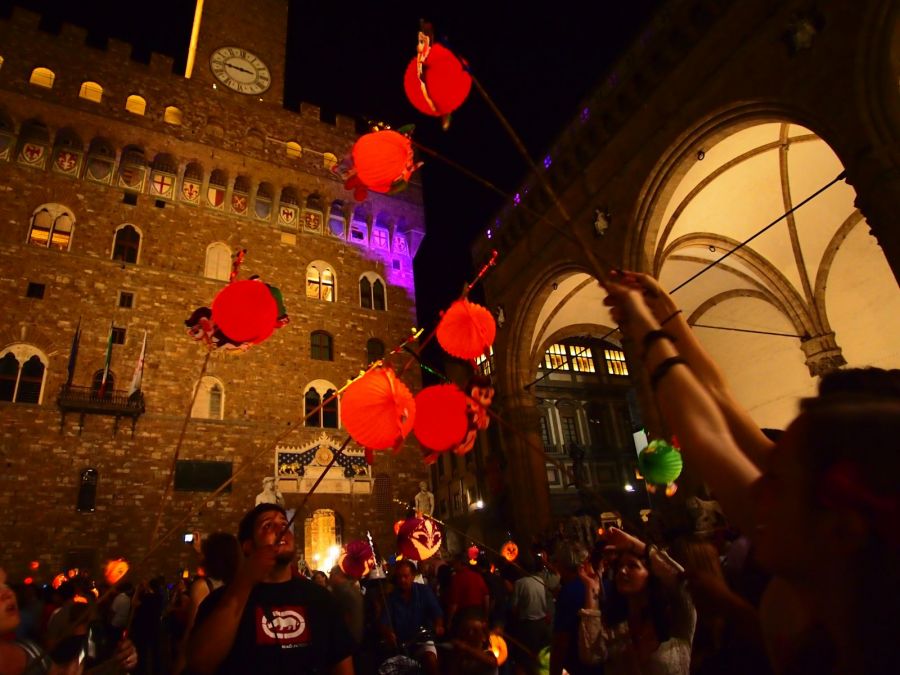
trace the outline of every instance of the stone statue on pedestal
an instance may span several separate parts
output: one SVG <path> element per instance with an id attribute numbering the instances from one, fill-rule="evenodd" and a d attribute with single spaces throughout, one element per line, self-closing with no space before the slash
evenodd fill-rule
<path id="1" fill-rule="evenodd" d="M 420 490 L 415 497 L 415 510 L 425 515 L 431 516 L 434 511 L 434 495 L 427 488 L 427 483 L 423 481 L 419 483 Z"/>
<path id="2" fill-rule="evenodd" d="M 285 502 L 283 495 L 276 486 L 276 479 L 273 477 L 267 477 L 263 479 L 262 492 L 257 495 L 255 501 L 256 505 L 267 503 L 275 504 L 284 508 Z"/>

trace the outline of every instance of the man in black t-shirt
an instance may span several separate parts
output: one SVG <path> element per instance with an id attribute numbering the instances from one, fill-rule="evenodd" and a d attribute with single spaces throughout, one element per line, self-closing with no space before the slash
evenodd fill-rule
<path id="1" fill-rule="evenodd" d="M 305 579 L 292 577 L 291 566 L 295 555 L 293 534 L 288 530 L 285 511 L 276 504 L 261 504 L 245 515 L 240 524 L 238 535 L 245 557 L 239 572 L 232 583 L 213 592 L 199 607 L 187 654 L 189 670 L 200 674 L 244 675 L 293 674 L 304 675 L 353 675 L 351 655 L 353 648 L 352 639 L 327 590 Z"/>

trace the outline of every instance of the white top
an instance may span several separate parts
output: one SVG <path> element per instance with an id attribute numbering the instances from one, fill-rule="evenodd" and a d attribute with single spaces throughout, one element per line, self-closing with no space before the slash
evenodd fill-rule
<path id="1" fill-rule="evenodd" d="M 547 614 L 547 593 L 544 585 L 538 575 L 531 575 L 517 580 L 514 585 L 513 592 L 513 602 L 517 616 L 518 620 L 531 621 L 545 618 Z"/>
<path id="2" fill-rule="evenodd" d="M 111 622 L 112 626 L 116 628 L 124 628 L 127 626 L 131 603 L 131 598 L 125 593 L 119 593 L 114 599 L 111 606 L 112 613 Z"/>

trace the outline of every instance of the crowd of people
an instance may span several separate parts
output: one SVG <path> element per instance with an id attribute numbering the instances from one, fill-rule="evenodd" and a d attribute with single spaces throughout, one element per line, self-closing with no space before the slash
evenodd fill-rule
<path id="1" fill-rule="evenodd" d="M 895 673 L 900 589 L 898 455 L 895 438 L 900 430 L 900 372 L 874 369 L 837 371 L 821 381 L 819 397 L 804 402 L 800 415 L 783 434 L 763 434 L 734 400 L 716 366 L 702 348 L 673 301 L 650 276 L 618 272 L 607 283 L 608 303 L 625 336 L 638 350 L 667 426 L 678 436 L 685 459 L 720 503 L 731 525 L 711 533 L 602 530 L 591 541 L 562 535 L 521 546 L 515 562 L 486 553 L 380 565 L 362 579 L 351 578 L 342 569 L 301 571 L 296 564 L 294 538 L 281 505 L 261 503 L 245 515 L 234 534 L 211 533 L 202 544 L 204 574 L 190 583 L 153 578 L 134 587 L 128 580 L 106 589 L 78 575 L 41 596 L 33 585 L 8 585 L 0 572 L 0 674 L 107 672 L 199 674 L 330 673 L 334 675 L 403 673 L 675 675 L 733 673 Z"/>

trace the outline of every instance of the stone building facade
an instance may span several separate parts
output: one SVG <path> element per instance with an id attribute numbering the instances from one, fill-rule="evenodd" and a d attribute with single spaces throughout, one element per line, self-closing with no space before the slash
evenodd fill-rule
<path id="1" fill-rule="evenodd" d="M 355 203 L 330 169 L 357 138 L 354 120 L 338 116 L 335 125 L 320 121 L 318 107 L 302 103 L 299 113 L 282 108 L 287 1 L 264 0 L 249 14 L 234 0 L 206 1 L 190 79 L 172 72 L 172 60 L 154 53 L 148 65 L 132 60 L 130 46 L 111 39 L 106 50 L 85 46 L 85 30 L 66 25 L 57 36 L 38 30 L 39 16 L 18 10 L 0 24 L 0 302 L 0 511 L 1 565 L 16 575 L 32 559 L 53 570 L 68 565 L 93 567 L 122 554 L 147 573 L 197 564 L 182 533 L 233 530 L 268 476 L 277 475 L 289 509 L 297 508 L 310 483 L 344 440 L 339 410 L 331 406 L 304 423 L 305 412 L 409 335 L 416 318 L 412 261 L 425 233 L 421 187 L 414 183 L 402 194 Z M 296 534 L 301 551 L 315 513 L 317 534 L 326 510 L 333 510 L 337 543 L 372 533 L 379 547 L 393 550 L 394 495 L 413 496 L 426 473 L 417 451 L 380 455 L 370 468 L 353 442 L 299 517 Z M 282 291 L 291 322 L 241 355 L 213 355 L 203 371 L 205 350 L 187 336 L 184 321 L 226 285 L 234 253 L 247 249 L 239 278 L 257 275 Z M 140 403 L 126 397 L 146 332 L 147 344 Z M 105 399 L 98 390 L 111 327 L 115 337 Z M 165 504 L 160 503 L 182 432 L 174 492 Z M 81 335 L 71 386 L 67 384 L 73 335 L 80 323 Z M 172 535 L 145 561 L 160 512 L 159 532 Z M 213 488 L 230 475 L 235 477 L 230 489 L 211 499 Z M 418 386 L 418 374 L 409 371 L 408 386 Z"/>
<path id="2" fill-rule="evenodd" d="M 763 427 L 783 427 L 796 413 L 798 398 L 814 394 L 818 376 L 843 365 L 898 367 L 900 355 L 895 337 L 900 327 L 900 229 L 896 228 L 900 201 L 900 12 L 896 3 L 883 0 L 844 2 L 673 0 L 666 3 L 579 110 L 531 175 L 473 245 L 473 258 L 481 261 L 498 248 L 501 262 L 483 285 L 492 308 L 506 317 L 494 346 L 498 405 L 512 425 L 527 432 L 527 440 L 513 433 L 497 439 L 488 452 L 499 454 L 507 469 L 505 494 L 493 499 L 511 502 L 516 521 L 532 532 L 547 525 L 551 516 L 548 464 L 542 452 L 541 423 L 549 414 L 531 387 L 550 348 L 575 337 L 621 343 L 602 301 L 598 267 L 632 269 L 656 275 L 674 296 L 749 412 Z M 648 432 L 664 434 L 635 354 L 622 344 Z M 595 487 L 624 489 L 635 476 L 617 475 Z M 760 235 L 708 271 L 702 270 L 760 231 Z"/>

